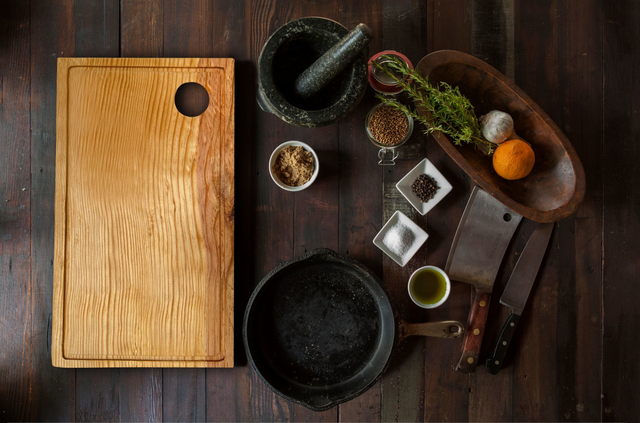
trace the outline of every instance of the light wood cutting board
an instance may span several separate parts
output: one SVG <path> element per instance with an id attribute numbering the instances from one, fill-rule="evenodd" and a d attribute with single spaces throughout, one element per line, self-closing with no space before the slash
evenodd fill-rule
<path id="1" fill-rule="evenodd" d="M 233 367 L 234 202 L 234 59 L 132 59 L 60 58 L 58 66 L 54 287 L 52 333 L 52 363 L 59 367 Z M 207 88 L 210 104 L 199 117 L 186 117 L 175 108 L 175 92 L 182 84 L 195 82 Z"/>

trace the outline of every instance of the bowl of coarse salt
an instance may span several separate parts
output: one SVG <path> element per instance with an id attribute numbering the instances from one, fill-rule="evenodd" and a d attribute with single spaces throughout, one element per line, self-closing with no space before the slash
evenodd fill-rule
<path id="1" fill-rule="evenodd" d="M 399 211 L 396 211 L 374 238 L 373 243 L 398 264 L 404 267 L 427 240 L 428 234 L 403 213 Z"/>

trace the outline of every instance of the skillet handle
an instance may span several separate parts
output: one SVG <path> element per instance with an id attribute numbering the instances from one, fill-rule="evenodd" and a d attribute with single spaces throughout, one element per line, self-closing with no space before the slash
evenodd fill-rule
<path id="1" fill-rule="evenodd" d="M 425 336 L 441 338 L 458 338 L 464 333 L 464 326 L 459 321 L 447 321 L 418 323 L 409 323 L 405 321 L 401 321 L 400 326 L 400 340 L 410 336 Z"/>
<path id="2" fill-rule="evenodd" d="M 475 298 L 471 306 L 460 358 L 455 370 L 462 373 L 473 373 L 477 367 L 480 350 L 487 320 L 491 294 L 476 289 Z"/>

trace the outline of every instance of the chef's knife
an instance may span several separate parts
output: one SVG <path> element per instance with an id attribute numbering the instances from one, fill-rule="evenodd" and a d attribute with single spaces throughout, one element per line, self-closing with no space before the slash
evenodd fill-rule
<path id="1" fill-rule="evenodd" d="M 475 186 L 465 209 L 451 247 L 445 270 L 452 280 L 472 284 L 476 288 L 474 298 L 469 315 L 460 358 L 455 370 L 465 373 L 475 372 L 485 328 L 493 285 L 505 252 L 522 217 L 505 206 L 479 187 Z"/>
<path id="2" fill-rule="evenodd" d="M 512 273 L 499 302 L 510 308 L 511 313 L 497 340 L 492 357 L 486 361 L 485 366 L 488 372 L 495 375 L 499 372 L 517 325 L 526 303 L 545 253 L 553 230 L 554 223 L 540 223 L 527 243 Z"/>

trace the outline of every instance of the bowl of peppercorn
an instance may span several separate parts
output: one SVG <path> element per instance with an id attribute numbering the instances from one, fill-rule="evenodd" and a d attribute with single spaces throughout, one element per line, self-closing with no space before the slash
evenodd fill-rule
<path id="1" fill-rule="evenodd" d="M 397 183 L 396 187 L 400 192 L 421 215 L 425 215 L 452 190 L 452 186 L 428 159 L 424 159 Z"/>

